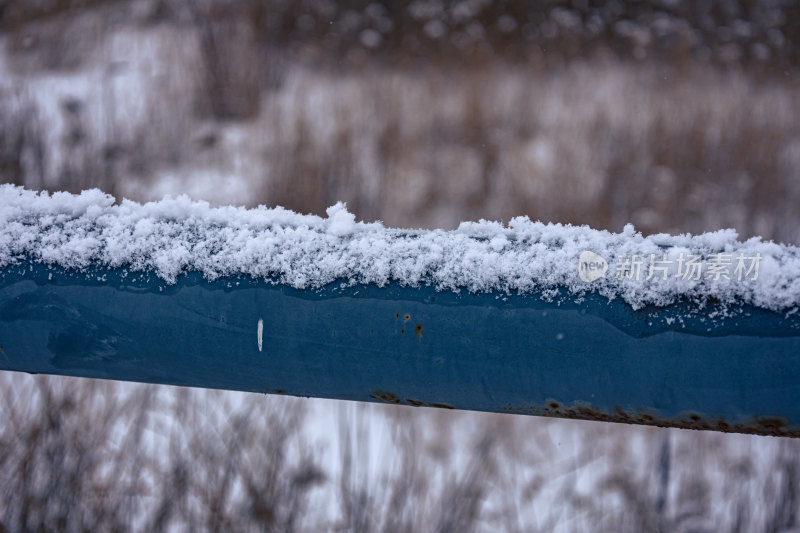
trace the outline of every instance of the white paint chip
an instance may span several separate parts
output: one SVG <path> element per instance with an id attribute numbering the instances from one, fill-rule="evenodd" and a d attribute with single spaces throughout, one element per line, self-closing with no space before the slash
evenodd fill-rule
<path id="1" fill-rule="evenodd" d="M 261 352 L 263 347 L 263 320 L 259 317 L 257 328 L 257 340 L 258 348 L 259 352 Z"/>

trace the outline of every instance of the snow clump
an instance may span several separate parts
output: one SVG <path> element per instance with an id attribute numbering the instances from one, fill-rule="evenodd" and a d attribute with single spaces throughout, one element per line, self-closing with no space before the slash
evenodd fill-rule
<path id="1" fill-rule="evenodd" d="M 553 294 L 558 288 L 576 297 L 595 291 L 611 299 L 619 297 L 637 309 L 647 305 L 664 306 L 681 299 L 700 302 L 745 303 L 777 311 L 789 311 L 800 306 L 800 248 L 767 242 L 757 237 L 741 242 L 736 231 L 728 229 L 699 235 L 643 235 L 627 224 L 621 233 L 514 218 L 506 225 L 490 221 L 464 222 L 454 231 L 390 229 L 379 223 L 358 222 L 342 202 L 327 209 L 327 218 L 298 214 L 283 208 L 211 207 L 183 196 L 142 204 L 126 200 L 116 205 L 113 197 L 95 189 L 80 194 L 35 192 L 11 185 L 0 185 L 0 270 L 27 260 L 81 271 L 93 266 L 153 272 L 171 285 L 185 272 L 201 272 L 208 280 L 241 275 L 272 280 L 301 289 L 317 289 L 333 282 L 384 286 L 392 282 L 407 286 L 431 285 L 440 290 L 481 292 Z M 582 264 L 579 257 L 597 258 Z"/>

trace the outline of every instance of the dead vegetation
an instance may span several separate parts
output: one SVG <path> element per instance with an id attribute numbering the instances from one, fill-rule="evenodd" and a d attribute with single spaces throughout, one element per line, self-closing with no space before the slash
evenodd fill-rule
<path id="1" fill-rule="evenodd" d="M 508 219 L 519 214 L 546 221 L 570 222 L 618 231 L 629 221 L 645 232 L 699 232 L 735 226 L 743 237 L 757 235 L 786 242 L 800 242 L 798 169 L 800 165 L 800 99 L 789 37 L 764 61 L 714 61 L 697 51 L 687 56 L 643 60 L 626 53 L 569 56 L 570 61 L 526 61 L 498 49 L 486 60 L 451 50 L 451 60 L 384 61 L 380 55 L 357 62 L 344 59 L 361 41 L 336 32 L 344 56 L 320 54 L 332 37 L 291 27 L 289 13 L 319 19 L 316 2 L 303 14 L 281 4 L 268 16 L 249 3 L 187 2 L 185 10 L 145 1 L 112 3 L 89 9 L 86 17 L 35 16 L 13 2 L 7 13 L 18 13 L 16 30 L 2 36 L 7 74 L 0 86 L 0 171 L 4 180 L 37 188 L 77 190 L 95 186 L 116 195 L 142 200 L 180 191 L 221 202 L 276 205 L 319 214 L 340 199 L 361 218 L 400 226 L 453 227 L 462 219 Z M 91 25 L 71 46 L 37 40 L 44 24 Z M 36 62 L 46 53 L 79 53 L 81 61 L 63 60 L 69 67 Z M 390 13 L 364 7 L 371 15 L 349 13 L 354 23 L 373 25 Z M 772 35 L 762 22 L 752 22 L 752 35 L 735 46 L 754 46 L 757 34 Z M 579 37 L 568 31 L 551 53 L 566 52 Z M 597 46 L 615 48 L 622 36 L 597 37 Z M 715 55 L 710 29 L 698 29 Z M 15 48 L 14 41 L 30 37 L 29 48 Z M 484 42 L 505 42 L 489 31 Z M 443 7 L 442 21 L 457 16 Z M 419 14 L 422 34 L 430 20 Z M 553 12 L 548 17 L 566 20 L 564 12 Z M 473 17 L 490 16 L 479 9 Z"/>
<path id="2" fill-rule="evenodd" d="M 701 531 L 792 531 L 797 525 L 800 448 L 796 440 L 624 426 L 609 423 L 564 421 L 520 416 L 465 413 L 437 409 L 361 404 L 91 380 L 5 373 L 0 376 L 0 531 L 161 530 L 175 529 L 242 531 L 612 531 L 616 532 Z"/>

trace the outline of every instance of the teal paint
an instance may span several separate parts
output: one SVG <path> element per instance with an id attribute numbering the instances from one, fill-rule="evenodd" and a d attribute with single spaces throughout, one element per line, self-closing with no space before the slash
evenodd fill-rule
<path id="1" fill-rule="evenodd" d="M 800 435 L 800 319 L 746 305 L 729 307 L 725 319 L 713 303 L 698 311 L 696 304 L 680 303 L 668 307 L 634 310 L 620 299 L 611 301 L 592 293 L 577 303 L 565 294 L 547 302 L 536 295 L 439 292 L 430 287 L 376 286 L 334 284 L 308 292 L 268 281 L 241 277 L 208 282 L 198 273 L 185 274 L 172 286 L 152 274 L 101 268 L 78 272 L 23 262 L 0 272 L 0 369 L 7 370 L 292 395 L 568 417 L 794 436 Z"/>

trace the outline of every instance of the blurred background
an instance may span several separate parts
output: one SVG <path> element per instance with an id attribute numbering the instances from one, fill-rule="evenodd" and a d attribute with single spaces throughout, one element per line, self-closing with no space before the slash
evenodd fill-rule
<path id="1" fill-rule="evenodd" d="M 0 181 L 53 191 L 95 188 L 143 202 L 181 193 L 216 204 L 277 205 L 317 215 L 340 199 L 361 219 L 400 227 L 455 228 L 460 220 L 529 218 L 619 231 L 630 221 L 642 232 L 696 233 L 734 226 L 742 239 L 756 235 L 790 244 L 800 243 L 800 22 L 800 3 L 787 0 L 612 1 L 390 0 L 0 0 Z M 295 398 L 1 373 L 0 386 L 0 530 L 453 531 L 800 531 L 800 443 L 794 440 Z"/>

